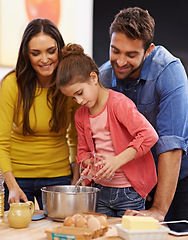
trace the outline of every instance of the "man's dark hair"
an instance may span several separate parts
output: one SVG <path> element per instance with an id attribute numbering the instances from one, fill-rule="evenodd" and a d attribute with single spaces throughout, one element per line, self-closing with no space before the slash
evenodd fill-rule
<path id="1" fill-rule="evenodd" d="M 143 40 L 143 46 L 145 50 L 146 51 L 152 42 L 153 41 L 155 26 L 155 22 L 153 18 L 150 15 L 147 10 L 144 10 L 138 7 L 129 7 L 131 8 L 124 9 L 119 12 L 115 17 L 114 20 L 111 25 L 109 30 L 110 36 L 111 37 L 114 32 L 124 33 L 127 37 L 134 39 L 138 39 Z"/>

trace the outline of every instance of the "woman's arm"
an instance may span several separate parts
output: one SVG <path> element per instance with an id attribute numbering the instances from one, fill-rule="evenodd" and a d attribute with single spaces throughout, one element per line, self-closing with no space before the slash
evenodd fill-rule
<path id="1" fill-rule="evenodd" d="M 72 172 L 72 177 L 71 184 L 74 185 L 77 181 L 79 178 L 79 165 L 76 160 L 75 156 L 77 155 L 77 146 L 78 140 L 77 131 L 75 126 L 75 122 L 74 118 L 76 110 L 80 107 L 76 102 L 71 99 L 69 99 L 68 102 L 69 106 L 71 109 L 69 119 L 69 126 L 67 130 L 67 136 L 69 148 L 70 156 L 70 160 Z"/>
<path id="2" fill-rule="evenodd" d="M 0 145 L 0 167 L 2 168 L 4 175 L 5 181 L 9 190 L 9 203 L 16 202 L 20 202 L 20 200 L 27 201 L 27 197 L 26 196 L 23 192 L 18 185 L 14 176 L 12 170 L 10 155 L 10 144 L 11 134 L 13 123 L 13 121 L 17 99 L 17 91 L 16 78 L 14 73 L 13 73 L 9 75 L 3 81 L 0 90 Z"/>
<path id="3" fill-rule="evenodd" d="M 75 162 L 71 164 L 72 172 L 72 176 L 73 174 L 71 184 L 74 185 L 75 185 L 80 176 L 80 170 L 79 172 L 80 166 L 75 160 Z"/>
<path id="4" fill-rule="evenodd" d="M 27 202 L 28 200 L 26 196 L 17 183 L 12 171 L 8 171 L 4 173 L 4 175 L 5 181 L 9 190 L 9 198 L 8 203 L 20 202 L 20 200 L 24 200 L 22 201 Z"/>

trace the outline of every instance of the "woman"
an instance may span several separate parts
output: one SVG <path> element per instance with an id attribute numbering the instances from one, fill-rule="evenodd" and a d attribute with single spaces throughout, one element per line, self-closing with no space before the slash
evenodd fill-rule
<path id="1" fill-rule="evenodd" d="M 70 162 L 73 163 L 73 175 L 72 184 L 74 184 L 78 178 L 78 166 L 75 159 L 77 140 L 77 135 L 74 123 L 74 114 L 78 106 L 72 99 L 68 99 L 56 88 L 55 79 L 57 66 L 61 57 L 64 42 L 60 33 L 56 26 L 50 21 L 46 19 L 35 19 L 28 24 L 23 35 L 19 51 L 18 58 L 15 70 L 10 73 L 3 79 L 0 91 L 0 166 L 3 170 L 6 184 L 5 195 L 5 209 L 8 210 L 8 203 L 24 201 L 34 201 L 35 196 L 41 210 L 42 208 L 41 187 L 52 185 L 67 185 L 71 184 L 71 167 Z"/>

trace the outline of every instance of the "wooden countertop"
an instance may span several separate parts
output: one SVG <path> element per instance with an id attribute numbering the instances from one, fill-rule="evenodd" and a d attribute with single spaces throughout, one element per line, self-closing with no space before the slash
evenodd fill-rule
<path id="1" fill-rule="evenodd" d="M 47 218 L 37 221 L 31 221 L 31 222 L 28 228 L 22 229 L 18 229 L 10 228 L 8 223 L 7 220 L 7 211 L 5 214 L 4 222 L 0 223 L 0 239 L 3 240 L 47 240 L 47 235 L 44 231 L 49 230 L 54 227 L 60 226 L 63 224 L 60 222 L 56 222 L 47 217 Z M 121 222 L 121 218 L 108 218 L 109 229 L 107 233 L 102 237 L 94 239 L 97 240 L 123 240 L 119 237 L 118 237 L 115 225 Z M 188 240 L 188 236 L 180 237 L 176 237 L 172 235 L 169 234 L 166 240 Z M 36 211 L 36 214 L 42 212 L 40 211 Z"/>

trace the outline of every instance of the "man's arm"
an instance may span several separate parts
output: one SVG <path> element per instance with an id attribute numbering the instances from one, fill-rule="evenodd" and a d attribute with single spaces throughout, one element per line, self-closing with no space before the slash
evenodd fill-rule
<path id="1" fill-rule="evenodd" d="M 160 154 L 158 158 L 158 181 L 155 194 L 154 197 L 154 201 L 152 207 L 146 213 L 147 215 L 151 215 L 156 218 L 157 218 L 161 221 L 163 221 L 165 216 L 167 213 L 173 199 L 176 190 L 178 179 L 180 168 L 182 156 L 182 151 L 181 149 L 177 149 Z"/>
<path id="2" fill-rule="evenodd" d="M 161 153 L 158 158 L 158 181 L 155 194 L 154 197 L 154 201 L 152 206 L 149 210 L 137 211 L 131 210 L 127 210 L 124 215 L 138 215 L 151 216 L 159 220 L 159 221 L 163 221 L 167 213 L 173 199 L 176 190 L 178 179 L 180 168 L 182 155 L 182 151 L 181 149 L 177 149 L 175 150 L 170 151 L 163 153 Z"/>

